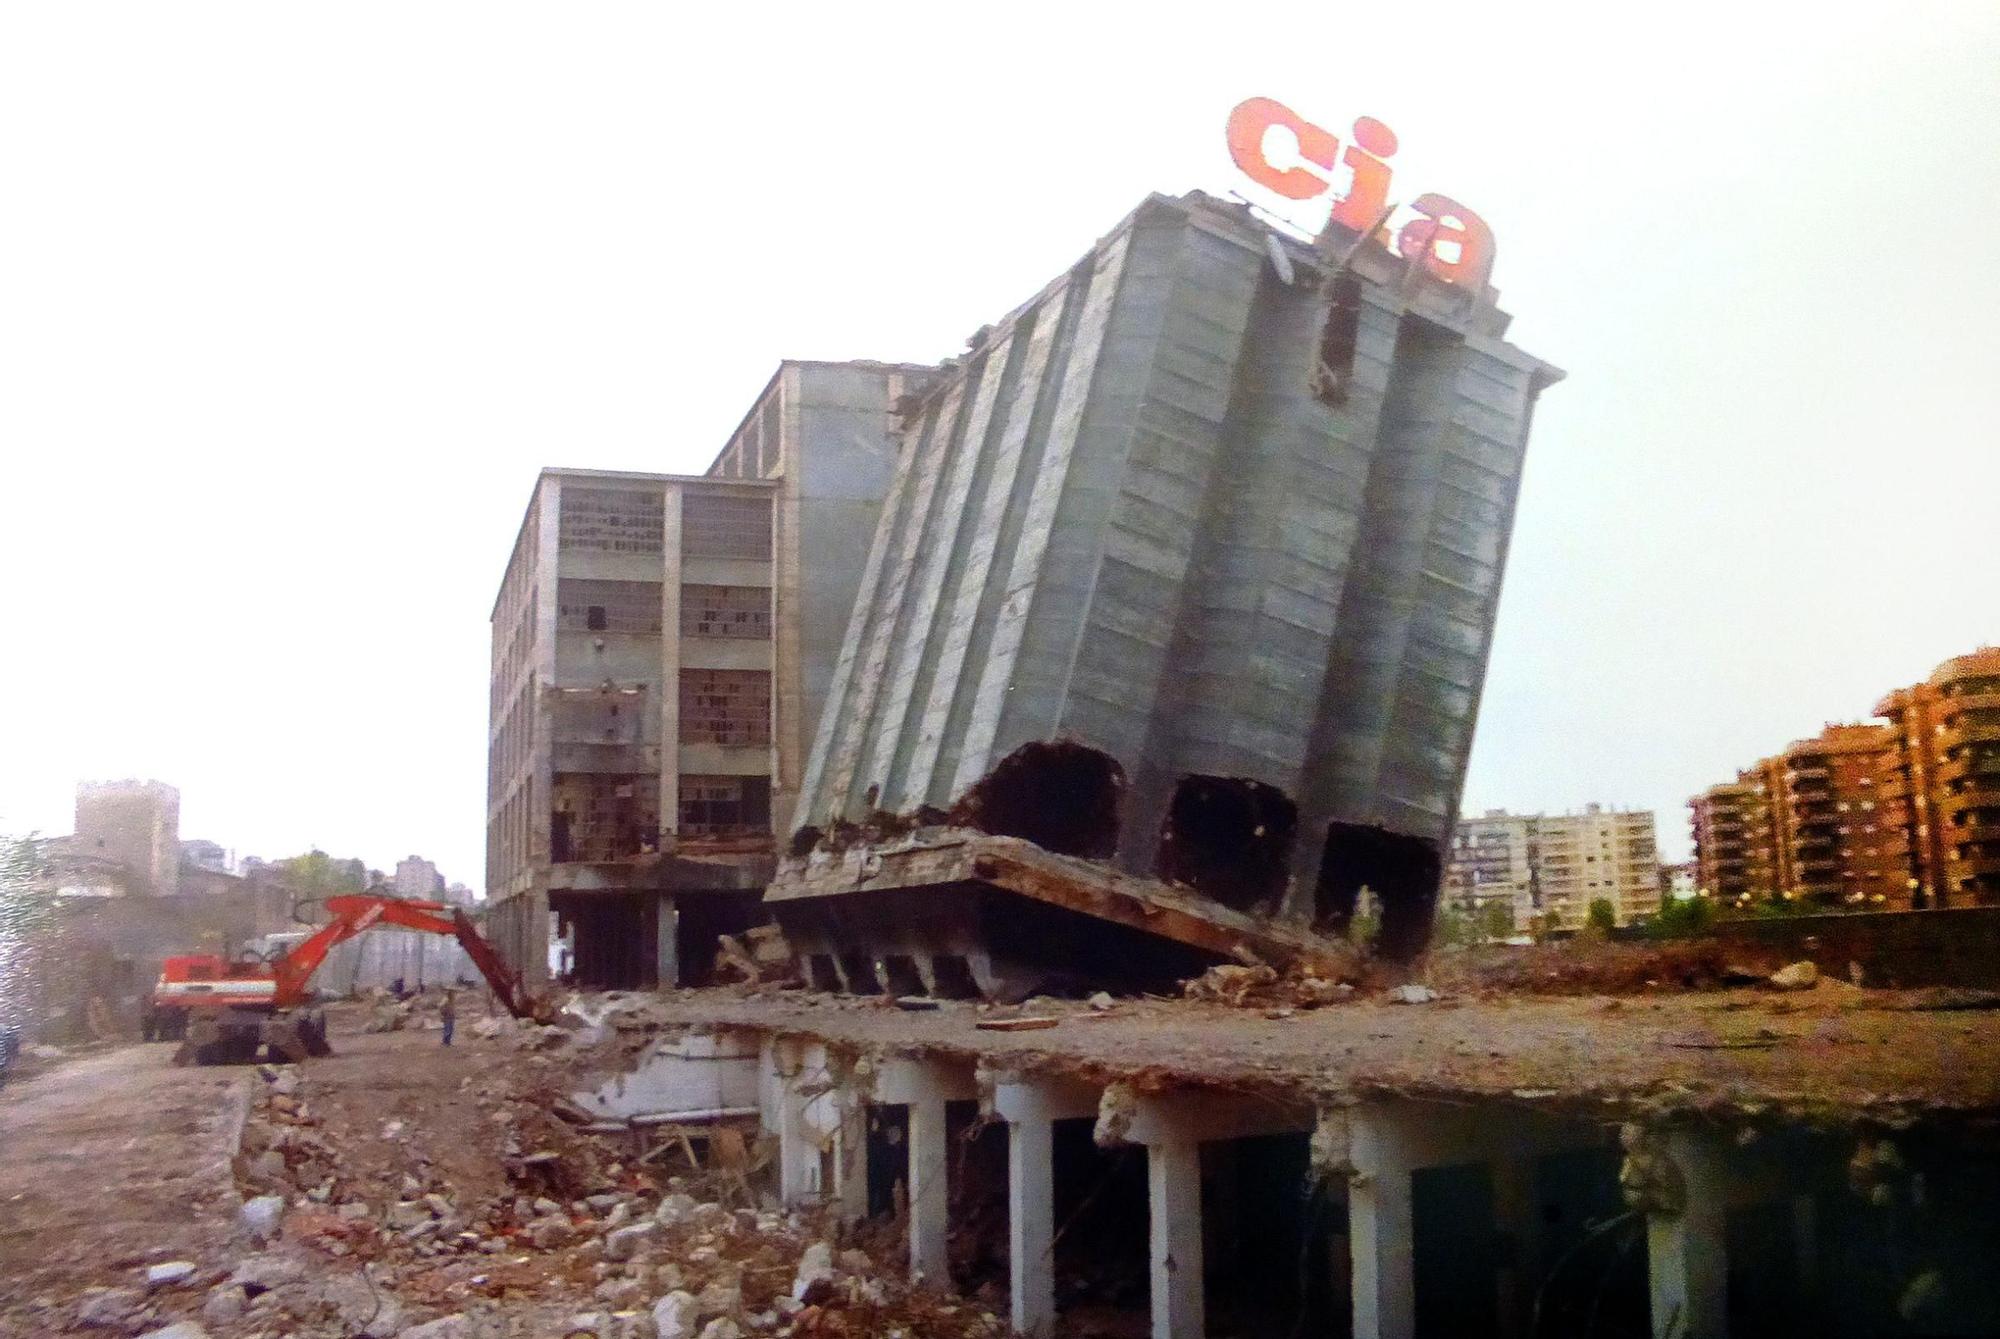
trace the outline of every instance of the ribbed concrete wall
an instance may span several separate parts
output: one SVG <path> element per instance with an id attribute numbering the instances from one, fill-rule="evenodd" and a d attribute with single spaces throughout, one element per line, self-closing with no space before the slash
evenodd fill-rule
<path id="1" fill-rule="evenodd" d="M 1067 736 L 1118 759 L 1130 779 L 1120 863 L 1146 868 L 1175 782 L 1189 772 L 1254 779 L 1284 789 L 1301 807 L 1297 864 L 1314 867 L 1328 821 L 1374 823 L 1444 845 L 1456 811 L 1487 655 L 1533 402 L 1560 373 L 1501 341 L 1506 316 L 1430 280 L 1412 286 L 1401 262 L 1371 247 L 1354 259 L 1363 296 L 1352 379 L 1342 403 L 1324 404 L 1309 389 L 1329 306 L 1311 249 L 1270 232 L 1236 207 L 1199 196 L 1149 199 L 1073 269 L 989 332 L 910 423 L 804 778 L 801 822 L 950 802 L 1022 742 Z M 1291 281 L 1279 275 L 1272 250 L 1286 252 Z"/>

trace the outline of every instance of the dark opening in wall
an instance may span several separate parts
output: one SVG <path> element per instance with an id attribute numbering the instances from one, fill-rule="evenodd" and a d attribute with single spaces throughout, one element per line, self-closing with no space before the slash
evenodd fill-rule
<path id="1" fill-rule="evenodd" d="M 1190 885 L 1212 899 L 1239 910 L 1274 910 L 1284 896 L 1289 856 L 1297 826 L 1297 808 L 1280 789 L 1253 780 L 1189 774 L 1176 787 L 1161 834 L 1155 868 L 1161 879 Z"/>
<path id="2" fill-rule="evenodd" d="M 950 816 L 952 822 L 995 835 L 1021 837 L 1055 853 L 1098 859 L 1109 858 L 1116 850 L 1120 805 L 1125 784 L 1124 771 L 1110 755 L 1071 741 L 1024 743 L 961 797 Z"/>
<path id="3" fill-rule="evenodd" d="M 1353 920 L 1363 887 L 1372 892 L 1380 909 L 1380 924 L 1374 947 L 1381 955 L 1395 961 L 1409 961 L 1422 953 L 1430 941 L 1441 878 L 1441 863 L 1435 846 L 1424 839 L 1367 825 L 1336 822 L 1329 825 L 1315 891 L 1313 920 L 1316 931 L 1345 936 Z"/>
<path id="4" fill-rule="evenodd" d="M 1350 273 L 1342 273 L 1334 282 L 1331 303 L 1322 331 L 1317 362 L 1310 384 L 1311 393 L 1324 404 L 1337 405 L 1345 402 L 1352 380 L 1358 343 L 1361 290 L 1360 280 Z"/>
<path id="5" fill-rule="evenodd" d="M 1074 1332 L 1112 1334 L 1144 1333 L 1149 1294 L 1147 1153 L 1140 1145 L 1100 1148 L 1093 1139 L 1093 1118 L 1055 1120 L 1052 1127 L 1053 1205 L 1057 1231 L 1052 1263 L 1058 1312 Z"/>
<path id="6" fill-rule="evenodd" d="M 574 956 L 567 974 L 571 985 L 588 990 L 626 990 L 651 988 L 657 985 L 659 896 L 650 893 L 550 892 L 550 909 L 557 914 L 559 929 L 574 944 Z"/>

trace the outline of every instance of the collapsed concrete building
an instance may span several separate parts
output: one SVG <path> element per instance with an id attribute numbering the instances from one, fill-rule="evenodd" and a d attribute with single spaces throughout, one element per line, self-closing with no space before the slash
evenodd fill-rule
<path id="1" fill-rule="evenodd" d="M 1477 713 L 1533 408 L 1560 372 L 1509 344 L 1494 292 L 1465 293 L 1335 226 L 1313 246 L 1261 224 L 1247 209 L 1199 195 L 1148 198 L 1064 275 L 995 325 L 906 408 L 900 456 L 801 787 L 798 840 L 769 897 L 789 937 L 808 950 L 819 984 L 1010 993 L 1052 970 L 1102 979 L 1168 939 L 1187 951 L 1157 964 L 1168 975 L 1226 957 L 1232 945 L 1271 961 L 1310 953 L 1314 936 L 1345 930 L 1364 887 L 1378 899 L 1385 951 L 1407 958 L 1426 942 Z M 1094 950 L 1085 941 L 1110 910 L 1125 929 Z M 885 843 L 880 814 L 904 816 Z"/>
<path id="2" fill-rule="evenodd" d="M 785 362 L 703 476 L 546 469 L 536 483 L 492 613 L 488 809 L 488 934 L 508 961 L 535 983 L 549 980 L 552 920 L 572 980 L 594 988 L 631 988 L 699 979 L 720 935 L 762 918 L 757 903 L 774 864 L 774 833 L 788 830 L 806 752 L 894 459 L 891 407 L 931 370 L 882 364 Z"/>
<path id="3" fill-rule="evenodd" d="M 754 1119 L 774 1142 L 776 1190 L 785 1203 L 899 1228 L 913 1274 L 993 1306 L 1024 1336 L 1352 1335 L 1357 1339 L 1650 1334 L 1662 1339 L 1814 1333 L 1854 1336 L 1992 1333 L 2000 1312 L 1989 1261 L 2000 1240 L 1991 1198 L 2000 1187 L 2000 1015 L 1963 994 L 1856 990 L 1828 983 L 1805 993 L 1646 991 L 1635 997 L 1450 997 L 1417 1007 L 1366 997 L 1303 1013 L 1141 1001 L 1039 1005 L 1036 1031 L 1012 1031 L 1013 1010 L 966 1001 L 915 1014 L 823 997 L 694 992 L 637 1004 L 619 1031 L 660 1030 L 634 1072 L 579 1097 L 605 1129 L 635 1140 L 683 1120 Z"/>

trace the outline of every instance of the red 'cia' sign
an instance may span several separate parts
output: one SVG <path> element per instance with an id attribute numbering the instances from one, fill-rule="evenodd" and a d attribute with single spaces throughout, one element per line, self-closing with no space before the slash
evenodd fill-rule
<path id="1" fill-rule="evenodd" d="M 1353 143 L 1342 156 L 1339 138 L 1272 99 L 1258 97 L 1241 102 L 1230 114 L 1226 132 L 1231 155 L 1238 167 L 1258 185 L 1288 200 L 1310 200 L 1331 192 L 1333 182 L 1327 175 L 1343 162 L 1353 173 L 1350 189 L 1333 203 L 1330 219 L 1358 233 L 1376 228 L 1384 221 L 1391 170 L 1385 161 L 1398 150 L 1397 136 L 1383 123 L 1365 115 L 1353 123 Z M 1420 258 L 1425 269 L 1439 278 L 1477 293 L 1484 289 L 1493 265 L 1494 241 L 1490 228 L 1475 212 L 1447 196 L 1425 192 L 1409 204 L 1416 215 L 1394 233 L 1393 247 L 1404 259 Z M 1296 160 L 1296 165 L 1280 166 L 1269 152 L 1276 129 L 1291 145 L 1279 158 Z M 1388 243 L 1387 228 L 1377 234 Z"/>

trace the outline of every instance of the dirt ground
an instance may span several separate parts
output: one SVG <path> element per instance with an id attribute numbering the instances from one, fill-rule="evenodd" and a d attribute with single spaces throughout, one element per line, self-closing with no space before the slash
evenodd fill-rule
<path id="1" fill-rule="evenodd" d="M 235 1199 L 224 1141 L 232 1109 L 240 1107 L 248 1077 L 242 1072 L 173 1069 L 172 1043 L 124 1046 L 48 1068 L 0 1091 L 0 1332 L 11 1334 L 67 1333 L 67 1328 L 28 1328 L 46 1316 L 35 1300 L 63 1301 L 90 1284 L 133 1279 L 144 1264 L 213 1253 L 225 1238 Z"/>
<path id="2" fill-rule="evenodd" d="M 0 1093 L 0 1335 L 138 1336 L 179 1321 L 208 1339 L 492 1339 L 589 1335 L 597 1339 L 741 1339 L 742 1335 L 991 1339 L 1005 1329 L 986 1308 L 903 1282 L 893 1226 L 855 1235 L 816 1214 L 784 1213 L 744 1182 L 662 1159 L 641 1166 L 629 1146 L 579 1131 L 553 1110 L 587 1062 L 565 1037 L 483 1019 L 473 1001 L 451 1049 L 420 1011 L 408 1030 L 362 1033 L 366 1010 L 332 1010 L 333 1055 L 298 1067 L 172 1068 L 170 1045 L 130 1045 L 60 1065 Z M 275 1232 L 256 1236 L 245 1215 L 269 1195 Z M 186 1276 L 148 1288 L 147 1267 L 185 1261 Z"/>

